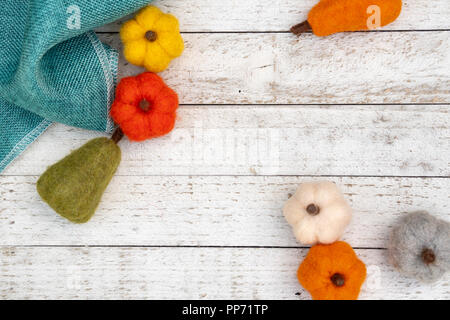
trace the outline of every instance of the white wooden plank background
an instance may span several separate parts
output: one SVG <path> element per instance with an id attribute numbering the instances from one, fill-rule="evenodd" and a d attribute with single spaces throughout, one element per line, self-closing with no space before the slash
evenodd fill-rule
<path id="1" fill-rule="evenodd" d="M 2 289 L 1 298 L 54 298 L 56 293 L 58 298 L 73 299 L 87 298 L 92 299 L 129 299 L 133 298 L 150 299 L 278 299 L 310 299 L 310 295 L 297 284 L 296 273 L 299 263 L 307 253 L 307 249 L 285 248 L 197 248 L 175 247 L 147 248 L 92 247 L 86 248 L 33 247 L 20 247 L 10 248 L 4 247 L 2 251 L 0 266 L 3 275 L 0 281 Z M 386 250 L 367 250 L 355 250 L 360 258 L 364 260 L 368 269 L 368 275 L 361 294 L 360 299 L 395 299 L 406 296 L 410 299 L 445 299 L 450 295 L 447 281 L 443 279 L 432 285 L 423 286 L 397 274 L 386 262 Z"/>
<path id="2" fill-rule="evenodd" d="M 305 20 L 309 11 L 317 2 L 316 0 L 227 0 L 185 0 L 181 1 L 171 0 L 157 0 L 152 3 L 164 11 L 172 13 L 179 19 L 181 30 L 185 32 L 285 32 L 293 25 Z M 441 30 L 450 28 L 450 7 L 447 0 L 403 0 L 402 15 L 393 23 L 383 28 L 382 30 Z M 98 29 L 103 32 L 113 32 L 118 31 L 122 23 L 134 15 L 130 15 L 123 19 Z"/>
<path id="3" fill-rule="evenodd" d="M 122 141 L 123 160 L 96 214 L 87 225 L 73 225 L 60 218 L 40 201 L 35 189 L 35 182 L 46 167 L 99 134 L 55 124 L 0 176 L 0 298 L 78 298 L 310 299 L 296 280 L 296 269 L 308 250 L 297 245 L 281 212 L 282 204 L 301 182 L 328 178 L 339 184 L 354 209 L 354 218 L 344 237 L 370 269 L 360 299 L 450 299 L 449 275 L 433 285 L 424 285 L 398 274 L 387 262 L 385 249 L 392 224 L 402 215 L 415 210 L 426 210 L 448 221 L 450 192 L 450 9 L 447 0 L 406 0 L 401 18 L 380 32 L 341 34 L 322 39 L 307 34 L 298 39 L 286 32 L 291 25 L 304 19 L 316 0 L 264 0 L 232 1 L 210 0 L 162 0 L 154 3 L 180 18 L 186 50 L 162 76 L 179 94 L 181 105 L 176 128 L 169 136 L 138 144 Z M 118 34 L 120 21 L 98 29 L 101 39 L 120 49 Z M 129 65 L 120 57 L 120 76 L 135 75 L 143 70 Z"/>
<path id="4" fill-rule="evenodd" d="M 186 104 L 359 104 L 446 103 L 450 100 L 450 50 L 449 31 L 437 31 L 435 32 L 418 32 L 354 33 L 340 34 L 321 39 L 310 34 L 298 38 L 288 33 L 277 34 L 267 33 L 206 33 L 184 34 L 186 46 L 184 54 L 161 75 L 170 86 L 185 89 L 179 90 L 181 103 Z M 122 59 L 120 65 L 120 76 L 136 75 L 142 68 L 130 66 Z M 101 39 L 114 47 L 120 48 L 121 44 L 118 34 L 101 34 Z"/>
<path id="5" fill-rule="evenodd" d="M 219 106 L 210 105 L 206 106 L 180 106 L 176 129 L 166 137 L 141 143 L 120 142 L 123 153 L 122 164 L 119 168 L 118 175 L 291 175 L 431 176 L 450 176 L 450 158 L 449 139 L 450 135 L 448 105 L 435 105 L 431 106 L 413 105 L 394 106 L 390 105 L 342 106 Z M 15 175 L 19 174 L 38 175 L 50 164 L 65 156 L 71 150 L 82 145 L 90 138 L 102 135 L 54 124 L 20 159 L 20 165 L 13 165 L 4 171 L 4 175 Z"/>
<path id="6" fill-rule="evenodd" d="M 0 218 L 3 235 L 0 245 L 111 245 L 156 246 L 161 245 L 178 246 L 240 246 L 293 247 L 298 246 L 280 211 L 284 203 L 299 183 L 319 178 L 290 176 L 135 176 L 116 176 L 112 182 L 97 213 L 87 225 L 75 225 L 65 221 L 50 211 L 46 205 L 40 201 L 35 189 L 36 176 L 0 176 L 0 196 L 5 203 Z M 411 211 L 428 209 L 437 216 L 446 219 L 449 211 L 449 179 L 436 178 L 344 177 L 320 177 L 335 181 L 342 189 L 355 211 L 353 220 L 343 238 L 355 247 L 386 248 L 391 227 L 400 216 Z"/>

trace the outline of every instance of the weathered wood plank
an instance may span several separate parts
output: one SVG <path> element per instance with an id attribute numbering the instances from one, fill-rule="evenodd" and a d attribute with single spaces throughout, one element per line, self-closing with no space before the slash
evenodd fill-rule
<path id="1" fill-rule="evenodd" d="M 320 39 L 307 35 L 299 39 L 288 34 L 185 34 L 186 49 L 184 54 L 173 62 L 170 68 L 161 74 L 165 81 L 179 93 L 181 103 L 186 104 L 311 104 L 450 103 L 450 32 L 417 32 L 409 33 L 395 32 L 393 33 L 364 33 L 342 34 Z M 144 69 L 130 65 L 121 57 L 119 72 L 121 77 L 139 74 Z M 103 34 L 99 37 L 105 42 L 119 49 L 122 45 L 117 34 Z"/>
<path id="2" fill-rule="evenodd" d="M 186 177 L 149 176 L 145 177 L 119 176 L 113 179 L 95 216 L 86 225 L 73 225 L 53 212 L 39 197 L 35 189 L 36 176 L 18 176 L 14 177 L 0 177 L 0 245 L 149 245 L 254 246 L 299 246 L 283 216 L 281 208 L 290 195 L 294 193 L 298 184 L 313 179 L 308 177 Z M 353 246 L 369 248 L 386 248 L 391 228 L 398 218 L 409 211 L 426 210 L 443 219 L 450 220 L 450 179 L 372 178 L 346 178 L 329 178 L 340 186 L 354 209 L 354 217 L 344 236 Z"/>
<path id="3" fill-rule="evenodd" d="M 441 106 L 340 106 L 320 107 L 302 106 L 209 106 L 199 107 L 181 106 L 176 128 L 169 136 L 140 143 L 131 143 L 126 139 L 120 143 L 124 155 L 117 174 L 122 175 L 336 175 L 391 176 L 450 176 L 450 116 L 447 105 Z M 7 175 L 39 175 L 49 166 L 86 142 L 100 134 L 55 124 L 2 174 Z"/>
<path id="4" fill-rule="evenodd" d="M 187 32 L 259 31 L 287 31 L 292 25 L 305 20 L 310 9 L 319 1 L 317 0 L 230 0 L 226 1 L 220 0 L 159 0 L 152 2 L 164 11 L 172 13 L 179 18 L 182 31 Z M 397 21 L 390 25 L 383 28 L 383 30 L 425 30 L 450 29 L 450 7 L 447 0 L 403 0 L 403 10 Z M 118 31 L 123 21 L 129 20 L 130 16 L 98 29 L 98 31 L 109 32 Z"/>
<path id="5" fill-rule="evenodd" d="M 296 278 L 296 272 L 299 264 L 306 254 L 307 249 L 251 249 L 223 248 L 49 248 L 7 248 L 3 247 L 0 256 L 0 298 L 5 299 L 178 299 L 310 299 L 309 294 L 301 287 Z M 355 250 L 368 267 L 368 277 L 362 289 L 360 299 L 450 299 L 449 276 L 445 277 L 433 285 L 425 285 L 399 275 L 387 262 L 386 252 L 382 250 Z"/>

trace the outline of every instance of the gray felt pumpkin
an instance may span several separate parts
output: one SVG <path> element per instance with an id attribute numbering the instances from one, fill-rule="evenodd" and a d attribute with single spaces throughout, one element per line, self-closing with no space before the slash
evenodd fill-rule
<path id="1" fill-rule="evenodd" d="M 450 223 L 436 218 L 425 212 L 414 212 L 400 219 L 399 223 L 394 227 L 388 249 L 390 259 L 392 263 L 400 272 L 424 282 L 432 282 L 437 280 L 445 274 L 450 268 Z"/>

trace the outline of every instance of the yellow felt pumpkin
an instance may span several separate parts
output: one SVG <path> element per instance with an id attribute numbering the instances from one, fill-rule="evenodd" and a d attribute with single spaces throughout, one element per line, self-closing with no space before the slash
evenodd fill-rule
<path id="1" fill-rule="evenodd" d="M 298 269 L 297 275 L 300 283 L 305 289 L 309 291 L 314 300 L 356 300 L 360 292 L 360 288 L 366 277 L 366 268 L 363 262 L 359 260 L 350 245 L 345 242 L 340 241 L 329 245 L 318 244 L 312 247 Z"/>
<path id="2" fill-rule="evenodd" d="M 184 43 L 180 34 L 178 21 L 173 15 L 164 13 L 155 6 L 147 6 L 139 11 L 134 18 L 124 23 L 120 31 L 120 36 L 124 46 L 124 55 L 127 60 L 134 65 L 143 66 L 149 71 L 154 72 L 161 72 L 167 68 L 172 59 L 180 56 L 184 49 Z"/>

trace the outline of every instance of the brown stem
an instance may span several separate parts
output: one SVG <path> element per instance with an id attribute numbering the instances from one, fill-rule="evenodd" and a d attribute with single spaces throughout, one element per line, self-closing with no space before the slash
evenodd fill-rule
<path id="1" fill-rule="evenodd" d="M 345 279 L 343 275 L 338 273 L 335 273 L 330 279 L 333 284 L 338 287 L 342 287 L 345 283 Z"/>
<path id="2" fill-rule="evenodd" d="M 148 112 L 150 110 L 150 106 L 151 106 L 150 102 L 144 99 L 142 100 L 141 100 L 139 104 L 139 108 L 145 112 Z"/>
<path id="3" fill-rule="evenodd" d="M 311 215 L 314 216 L 320 213 L 320 208 L 314 204 L 310 204 L 306 207 L 306 211 Z"/>
<path id="4" fill-rule="evenodd" d="M 291 27 L 290 31 L 294 34 L 298 36 L 304 33 L 312 31 L 312 28 L 308 21 L 305 21 L 303 22 L 292 27 Z"/>
<path id="5" fill-rule="evenodd" d="M 423 250 L 421 256 L 425 264 L 430 264 L 434 262 L 436 258 L 435 254 L 433 250 L 427 248 Z"/>
<path id="6" fill-rule="evenodd" d="M 148 31 L 145 33 L 145 37 L 148 41 L 153 42 L 157 40 L 157 33 L 153 31 Z"/>
<path id="7" fill-rule="evenodd" d="M 111 139 L 114 143 L 118 144 L 117 143 L 123 138 L 124 134 L 120 127 L 117 127 L 113 134 L 112 135 Z"/>

